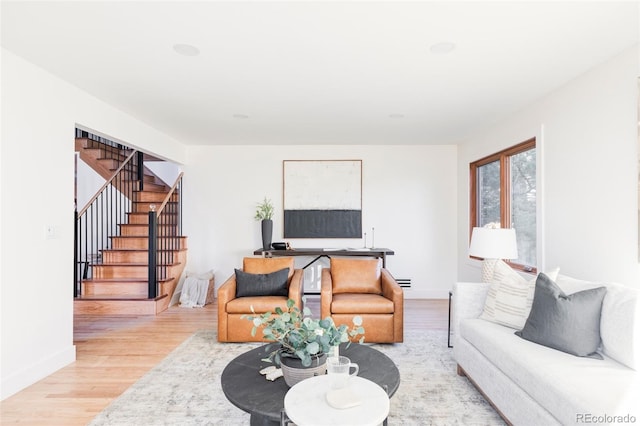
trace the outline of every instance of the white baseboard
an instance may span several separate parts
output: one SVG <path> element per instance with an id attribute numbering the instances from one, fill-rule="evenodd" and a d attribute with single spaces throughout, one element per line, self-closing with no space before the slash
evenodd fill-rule
<path id="1" fill-rule="evenodd" d="M 420 290 L 408 289 L 404 288 L 403 291 L 405 299 L 448 299 L 449 295 L 449 290 Z"/>
<path id="2" fill-rule="evenodd" d="M 3 377 L 0 386 L 0 399 L 3 400 L 22 390 L 62 368 L 76 361 L 76 348 L 73 344 L 71 347 L 52 355 L 40 361 L 17 372 L 11 374 L 7 377 Z"/>

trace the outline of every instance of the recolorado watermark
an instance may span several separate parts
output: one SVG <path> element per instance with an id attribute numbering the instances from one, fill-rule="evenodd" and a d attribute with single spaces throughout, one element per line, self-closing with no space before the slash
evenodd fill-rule
<path id="1" fill-rule="evenodd" d="M 636 423 L 636 417 L 630 414 L 624 415 L 609 415 L 605 414 L 601 415 L 597 415 L 590 413 L 577 413 L 576 416 L 576 423 L 593 424 L 632 424 Z"/>

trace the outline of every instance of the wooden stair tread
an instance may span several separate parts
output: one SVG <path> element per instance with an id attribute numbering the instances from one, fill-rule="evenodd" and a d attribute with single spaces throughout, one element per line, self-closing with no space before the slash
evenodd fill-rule
<path id="1" fill-rule="evenodd" d="M 139 236 L 131 235 L 133 236 L 127 235 L 118 235 L 114 236 L 109 236 L 109 238 L 123 238 L 127 239 L 134 238 L 140 239 L 141 238 L 148 238 L 148 236 Z M 159 239 L 162 238 L 166 239 L 177 238 L 184 239 L 188 237 L 184 236 L 174 236 L 168 235 L 166 236 L 160 236 L 156 237 Z"/>
<path id="2" fill-rule="evenodd" d="M 152 182 L 145 182 L 145 184 L 143 191 L 149 192 L 164 193 L 168 193 L 168 188 L 164 185 L 160 184 L 156 184 Z M 135 180 L 123 179 L 123 182 L 137 182 L 137 180 Z M 152 185 L 149 189 L 146 185 Z"/>
<path id="3" fill-rule="evenodd" d="M 128 224 L 118 224 L 118 226 L 123 227 L 142 227 L 147 228 L 150 226 L 147 224 L 132 224 L 126 223 Z M 175 227 L 178 225 L 174 224 L 172 224 L 166 223 L 168 224 L 158 223 L 157 226 L 160 227 Z"/>
<path id="4" fill-rule="evenodd" d="M 105 266 L 112 267 L 124 266 L 131 267 L 147 267 L 149 263 L 131 262 L 120 262 L 116 263 L 91 263 L 90 266 L 95 267 L 101 267 Z M 181 264 L 181 262 L 175 262 L 171 263 L 157 263 L 157 266 L 175 266 Z"/>
<path id="5" fill-rule="evenodd" d="M 120 283 L 124 282 L 137 283 L 147 283 L 149 279 L 143 278 L 92 278 L 88 279 L 83 279 L 82 282 L 95 283 Z M 157 281 L 160 282 L 166 282 L 170 281 L 174 279 L 174 277 L 169 277 L 165 278 L 158 278 Z"/>
<path id="6" fill-rule="evenodd" d="M 128 212 L 125 214 L 132 215 L 143 215 L 148 216 L 148 213 L 150 212 L 141 212 L 131 211 L 133 212 Z M 167 214 L 176 214 L 178 213 L 167 212 Z M 164 211 L 163 214 L 165 214 Z"/>
<path id="7" fill-rule="evenodd" d="M 128 297 L 118 296 L 107 296 L 103 295 L 97 296 L 93 296 L 81 295 L 75 298 L 74 297 L 74 301 L 158 301 L 169 296 L 165 294 L 152 299 L 146 297 L 140 296 L 141 297 L 133 296 Z"/>
<path id="8" fill-rule="evenodd" d="M 156 161 L 163 162 L 166 161 L 162 159 L 152 155 L 153 154 L 144 153 L 144 160 L 147 161 Z"/>
<path id="9" fill-rule="evenodd" d="M 148 216 L 148 213 L 150 212 L 146 212 L 132 211 L 133 212 L 128 212 L 125 214 L 130 215 L 141 215 Z M 177 213 L 173 212 L 164 212 L 161 214 L 166 215 L 177 215 Z"/>
<path id="10" fill-rule="evenodd" d="M 132 248 L 117 248 L 113 249 L 103 249 L 99 250 L 102 252 L 148 252 L 148 250 L 146 249 Z M 188 251 L 186 250 L 188 249 L 184 248 L 166 249 L 158 248 L 158 250 L 156 251 L 163 252 Z"/>

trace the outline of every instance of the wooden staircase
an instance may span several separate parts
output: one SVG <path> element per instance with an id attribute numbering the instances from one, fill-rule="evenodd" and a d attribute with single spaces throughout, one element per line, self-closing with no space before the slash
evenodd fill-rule
<path id="1" fill-rule="evenodd" d="M 128 176 L 112 183 L 119 190 L 129 189 L 131 210 L 125 213 L 115 232 L 109 235 L 107 247 L 99 249 L 99 254 L 88 258 L 81 267 L 82 275 L 77 296 L 74 300 L 74 313 L 79 314 L 124 315 L 156 315 L 168 307 L 186 263 L 187 238 L 179 234 L 176 217 L 179 213 L 178 205 L 181 194 L 176 190 L 167 201 L 172 188 L 145 166 L 141 191 L 139 180 Z M 76 149 L 82 160 L 108 181 L 133 150 L 105 147 L 99 142 L 86 138 L 76 138 Z M 149 299 L 149 211 L 160 207 L 167 200 L 166 206 L 157 221 L 157 296 Z M 144 161 L 158 161 L 158 159 L 144 154 Z"/>

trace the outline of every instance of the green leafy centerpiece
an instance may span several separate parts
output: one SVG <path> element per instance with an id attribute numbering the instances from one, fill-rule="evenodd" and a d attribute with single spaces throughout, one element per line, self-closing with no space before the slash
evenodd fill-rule
<path id="1" fill-rule="evenodd" d="M 350 342 L 359 335 L 363 335 L 357 340 L 361 344 L 364 340 L 364 330 L 361 317 L 357 316 L 353 317 L 353 325 L 350 329 L 345 325 L 336 326 L 332 318 L 318 319 L 311 318 L 311 310 L 305 306 L 302 311 L 296 306 L 294 300 L 288 299 L 286 311 L 277 306 L 274 312 L 268 312 L 258 315 L 250 315 L 245 318 L 253 322 L 252 336 L 256 335 L 258 329 L 262 328 L 263 335 L 266 340 L 280 343 L 280 346 L 270 353 L 263 361 L 273 362 L 282 368 L 288 385 L 293 386 L 288 379 L 286 366 L 291 364 L 289 360 L 300 360 L 302 368 L 311 368 L 313 363 L 318 367 L 325 369 L 326 356 L 341 343 Z M 309 376 L 317 374 L 312 371 Z"/>

